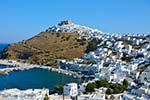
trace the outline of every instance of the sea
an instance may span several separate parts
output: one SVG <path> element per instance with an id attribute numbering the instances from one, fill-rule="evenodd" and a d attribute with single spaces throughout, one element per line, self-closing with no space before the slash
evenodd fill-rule
<path id="1" fill-rule="evenodd" d="M 4 48 L 8 46 L 8 44 L 6 43 L 0 43 L 0 51 L 4 49 Z"/>
<path id="2" fill-rule="evenodd" d="M 65 74 L 49 71 L 45 69 L 37 68 L 32 68 L 34 69 L 13 71 L 8 74 L 9 75 L 4 75 L 0 74 L 0 90 L 16 88 L 21 90 L 32 89 L 38 89 L 47 88 L 51 90 L 53 90 L 55 86 L 61 85 L 65 85 L 67 83 L 71 83 L 73 82 L 80 83 L 80 79 L 79 78 L 75 78 L 72 76 L 67 75 Z M 0 44 L 1 49 L 5 48 L 7 46 L 6 43 L 4 47 L 4 44 Z M 4 68 L 9 66 L 0 65 L 0 68 Z"/>

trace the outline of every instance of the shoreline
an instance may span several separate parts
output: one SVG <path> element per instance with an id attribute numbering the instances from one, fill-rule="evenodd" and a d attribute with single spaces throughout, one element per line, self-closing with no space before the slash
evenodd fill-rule
<path id="1" fill-rule="evenodd" d="M 18 70 L 21 70 L 19 71 L 23 70 L 27 70 L 35 68 L 39 68 L 48 70 L 49 71 L 60 73 L 67 75 L 72 76 L 75 78 L 81 78 L 81 75 L 80 75 L 76 72 L 66 70 L 58 68 L 54 68 L 50 66 L 39 65 L 35 64 L 24 63 L 18 62 L 15 60 L 8 60 L 4 59 L 6 60 L 0 60 L 0 65 L 9 66 L 10 66 L 12 67 L 0 68 L 0 74 L 5 75 L 9 75 L 9 71 L 10 72 Z"/>

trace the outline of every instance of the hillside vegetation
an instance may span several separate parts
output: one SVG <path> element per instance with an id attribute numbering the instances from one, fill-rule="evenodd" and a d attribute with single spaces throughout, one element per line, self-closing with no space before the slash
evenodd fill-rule
<path id="1" fill-rule="evenodd" d="M 23 40 L 22 42 L 17 42 L 19 43 L 12 44 L 5 49 L 2 53 L 2 58 L 12 59 L 19 60 L 21 59 L 26 61 L 30 63 L 40 63 L 48 65 L 54 65 L 56 59 L 63 59 L 72 60 L 73 58 L 77 58 L 82 57 L 86 49 L 88 42 L 88 40 L 82 39 L 78 39 L 79 35 L 76 33 L 71 33 L 47 32 L 41 32 L 41 33 L 27 40 Z"/>

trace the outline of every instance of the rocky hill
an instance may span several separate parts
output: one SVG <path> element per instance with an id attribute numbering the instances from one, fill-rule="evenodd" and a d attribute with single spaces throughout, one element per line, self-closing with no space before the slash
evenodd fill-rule
<path id="1" fill-rule="evenodd" d="M 53 65 L 57 59 L 61 59 L 72 60 L 75 58 L 80 58 L 80 57 L 84 58 L 87 54 L 89 56 L 85 58 L 95 60 L 95 57 L 98 58 L 95 62 L 99 62 L 100 58 L 110 60 L 109 62 L 119 60 L 123 62 L 125 61 L 128 63 L 141 57 L 146 60 L 146 59 L 150 57 L 149 55 L 150 45 L 149 46 L 150 40 L 150 36 L 148 35 L 133 35 L 127 34 L 123 35 L 119 34 L 111 34 L 105 33 L 99 30 L 79 25 L 72 23 L 72 21 L 68 20 L 67 21 L 63 21 L 58 24 L 51 27 L 42 32 L 35 36 L 27 40 L 24 40 L 20 42 L 13 44 L 10 45 L 5 49 L 2 52 L 1 58 L 10 59 L 24 60 L 30 63 L 40 63 L 49 65 Z M 92 52 L 89 51 L 94 51 Z"/>
<path id="2" fill-rule="evenodd" d="M 89 40 L 87 40 L 83 38 L 79 38 L 79 34 L 76 32 L 75 31 L 69 32 L 56 31 L 52 30 L 49 29 L 44 32 L 42 32 L 35 36 L 27 40 L 23 40 L 23 41 L 17 43 L 11 44 L 5 49 L 2 52 L 1 58 L 7 59 L 24 60 L 30 63 L 40 63 L 49 65 L 53 65 L 55 63 L 56 59 L 64 59 L 71 60 L 74 58 L 78 58 L 83 56 L 87 47 Z M 70 22 L 69 22 L 64 21 L 58 24 L 59 27 L 66 25 L 73 24 Z"/>
<path id="3" fill-rule="evenodd" d="M 35 63 L 37 62 L 49 64 L 53 64 L 56 60 L 57 59 L 65 59 L 72 60 L 73 58 L 77 58 L 82 56 L 83 55 L 85 50 L 86 50 L 87 42 L 86 40 L 79 40 L 78 38 L 78 34 L 74 33 L 70 34 L 70 33 L 50 32 L 41 32 L 41 33 L 37 35 L 30 39 L 22 41 L 23 42 L 17 42 L 19 43 L 12 44 L 6 48 L 3 52 L 3 54 L 2 58 L 13 59 L 21 59 L 26 60 L 31 63 Z"/>

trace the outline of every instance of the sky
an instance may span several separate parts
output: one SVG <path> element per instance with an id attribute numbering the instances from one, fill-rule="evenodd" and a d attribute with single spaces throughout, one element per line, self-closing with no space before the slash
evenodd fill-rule
<path id="1" fill-rule="evenodd" d="M 145 34 L 150 34 L 150 0 L 0 0 L 0 43 L 12 43 L 16 42 L 30 38 L 35 35 L 48 28 L 59 23 L 60 21 L 69 19 L 73 21 L 73 23 L 88 26 L 92 28 L 96 28 L 102 31 L 110 33 L 118 33 L 122 34 L 127 33 L 133 33 L 138 34 L 136 33 Z"/>

